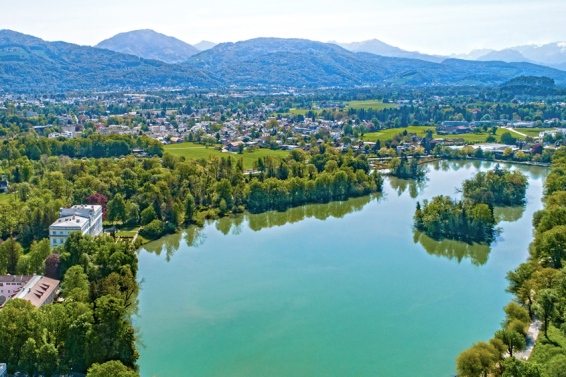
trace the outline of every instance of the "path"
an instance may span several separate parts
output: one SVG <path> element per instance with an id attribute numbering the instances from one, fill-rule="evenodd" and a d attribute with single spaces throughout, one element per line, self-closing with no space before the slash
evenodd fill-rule
<path id="1" fill-rule="evenodd" d="M 529 327 L 526 339 L 526 344 L 527 346 L 525 350 L 520 352 L 516 352 L 514 356 L 517 359 L 529 359 L 536 343 L 536 341 L 539 335 L 540 329 L 541 331 L 542 323 L 536 317 Z"/>
<path id="2" fill-rule="evenodd" d="M 138 236 L 141 229 L 141 227 L 139 227 L 135 235 L 132 240 L 132 244 L 136 245 L 135 244 L 135 242 Z"/>
<path id="3" fill-rule="evenodd" d="M 516 130 L 510 127 L 501 127 L 507 130 L 518 134 L 524 137 L 525 137 L 529 136 Z"/>

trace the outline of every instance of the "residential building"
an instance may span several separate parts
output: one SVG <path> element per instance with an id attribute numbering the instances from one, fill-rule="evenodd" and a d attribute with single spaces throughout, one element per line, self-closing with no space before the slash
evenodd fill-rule
<path id="1" fill-rule="evenodd" d="M 536 122 L 529 122 L 523 121 L 519 121 L 517 122 L 512 122 L 510 125 L 515 128 L 532 128 L 536 127 Z"/>
<path id="2" fill-rule="evenodd" d="M 444 121 L 441 126 L 436 127 L 436 132 L 441 135 L 452 134 L 463 134 L 472 132 L 472 128 L 470 126 L 468 122 L 462 121 Z"/>
<path id="3" fill-rule="evenodd" d="M 6 176 L 2 176 L 2 178 L 0 181 L 0 193 L 5 192 L 9 189 L 9 183 Z"/>
<path id="4" fill-rule="evenodd" d="M 0 308 L 2 308 L 8 300 L 17 298 L 29 301 L 38 308 L 43 305 L 48 304 L 54 301 L 58 293 L 59 281 L 45 277 L 40 275 L 26 276 L 0 275 Z"/>
<path id="5" fill-rule="evenodd" d="M 60 208 L 59 219 L 52 224 L 49 229 L 51 247 L 53 247 L 64 244 L 68 236 L 73 232 L 80 232 L 84 235 L 87 234 L 92 236 L 96 236 L 102 234 L 102 206 L 98 205 L 76 205 L 70 208 Z"/>
<path id="6" fill-rule="evenodd" d="M 0 307 L 2 307 L 9 298 L 14 295 L 27 284 L 27 283 L 31 278 L 31 276 L 22 276 L 4 275 L 0 275 Z"/>

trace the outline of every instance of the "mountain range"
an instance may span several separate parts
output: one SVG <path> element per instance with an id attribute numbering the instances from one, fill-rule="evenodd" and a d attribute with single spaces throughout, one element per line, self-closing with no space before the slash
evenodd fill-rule
<path id="1" fill-rule="evenodd" d="M 501 50 L 485 49 L 474 50 L 466 54 L 454 54 L 450 56 L 431 55 L 413 51 L 407 51 L 376 39 L 372 39 L 360 42 L 340 43 L 333 41 L 328 43 L 334 44 L 354 53 L 370 53 L 382 56 L 415 59 L 431 62 L 440 63 L 449 58 L 453 58 L 466 60 L 516 62 L 528 62 L 560 69 L 566 70 L 566 43 L 559 42 L 543 45 L 529 45 L 513 47 Z M 184 62 L 200 52 L 212 49 L 216 44 L 207 41 L 203 41 L 193 46 L 174 38 L 149 30 L 138 30 L 133 32 L 122 33 L 99 43 L 94 47 L 104 48 L 114 51 L 133 55 L 147 59 L 153 59 L 173 64 Z"/>
<path id="2" fill-rule="evenodd" d="M 566 72 L 526 62 L 516 63 L 507 63 L 499 61 L 472 61 L 453 59 L 446 59 L 439 62 L 406 57 L 386 56 L 364 51 L 372 46 L 381 48 L 381 54 L 402 54 L 403 52 L 375 42 L 348 47 L 358 51 L 351 51 L 332 43 L 324 43 L 301 39 L 259 38 L 233 43 L 222 43 L 209 49 L 190 56 L 183 63 L 173 64 L 148 58 L 152 49 L 146 46 L 122 46 L 127 53 L 112 51 L 106 48 L 83 46 L 62 42 L 47 42 L 35 37 L 7 30 L 0 30 L 0 88 L 7 90 L 31 90 L 54 91 L 79 89 L 91 90 L 135 88 L 184 87 L 196 86 L 203 87 L 272 85 L 302 87 L 342 87 L 396 85 L 412 86 L 469 85 L 499 85 L 518 76 L 544 76 L 554 79 L 557 85 L 566 85 Z M 157 39 L 177 43 L 157 33 L 149 33 L 149 40 Z M 138 38 L 137 44 L 144 44 L 146 39 Z M 134 56 L 142 50 L 144 57 Z"/>
<path id="3" fill-rule="evenodd" d="M 54 91 L 80 89 L 97 90 L 117 88 L 148 88 L 168 86 L 206 86 L 222 84 L 219 80 L 201 70 L 169 64 L 155 60 L 149 60 L 130 55 L 103 49 L 60 42 L 47 42 L 41 39 L 9 30 L 0 30 L 0 88 L 14 91 L 27 90 L 35 90 Z"/>

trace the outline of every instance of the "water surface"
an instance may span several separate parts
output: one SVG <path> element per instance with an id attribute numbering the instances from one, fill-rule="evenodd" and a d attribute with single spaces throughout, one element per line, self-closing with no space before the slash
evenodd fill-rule
<path id="1" fill-rule="evenodd" d="M 432 164 L 425 183 L 386 178 L 383 195 L 353 199 L 346 202 L 304 206 L 286 211 L 226 218 L 147 245 L 140 252 L 140 276 L 144 281 L 140 295 L 140 316 L 135 321 L 146 347 L 140 349 L 141 377 L 214 376 L 410 376 L 438 377 L 454 375 L 454 361 L 459 352 L 479 340 L 488 340 L 503 319 L 503 307 L 511 298 L 505 291 L 505 274 L 528 257 L 528 244 L 532 241 L 531 220 L 533 212 L 541 208 L 542 185 L 547 171 L 542 167 L 513 166 L 530 176 L 526 207 L 496 209 L 501 234 L 491 246 L 466 244 L 447 240 L 438 242 L 411 229 L 416 202 L 441 194 L 458 196 L 455 189 L 476 172 L 494 167 L 490 163 L 476 161 L 468 163 L 440 162 Z"/>

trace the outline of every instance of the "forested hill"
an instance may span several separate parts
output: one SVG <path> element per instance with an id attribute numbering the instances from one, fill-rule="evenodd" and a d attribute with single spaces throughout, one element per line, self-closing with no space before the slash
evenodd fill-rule
<path id="1" fill-rule="evenodd" d="M 62 90 L 83 89 L 94 90 L 99 89 L 131 87 L 135 88 L 173 86 L 212 86 L 220 84 L 219 80 L 198 69 L 167 64 L 162 62 L 142 59 L 134 56 L 97 48 L 77 45 L 63 42 L 47 42 L 31 36 L 7 30 L 0 30 L 0 87 L 5 90 Z"/>
<path id="2" fill-rule="evenodd" d="M 118 34 L 97 44 L 95 47 L 132 55 L 147 59 L 152 59 L 174 64 L 184 62 L 191 56 L 199 53 L 200 50 L 176 38 L 172 37 L 147 29 L 145 30 L 139 30 Z"/>
<path id="3" fill-rule="evenodd" d="M 471 85 L 490 85 L 497 86 L 519 76 L 544 76 L 554 80 L 558 86 L 566 86 L 566 71 L 559 70 L 528 63 L 480 62 L 450 59 L 437 63 L 414 59 L 380 56 L 369 53 L 354 53 L 334 44 L 298 39 L 260 38 L 236 43 L 223 43 L 189 58 L 187 62 L 175 65 L 96 48 L 76 45 L 62 42 L 47 42 L 40 39 L 11 31 L 3 30 L 0 34 L 0 88 L 13 91 L 38 90 L 107 89 L 177 87 L 184 88 L 194 86 L 203 87 L 272 85 L 302 87 L 314 87 L 329 86 L 350 87 L 366 85 L 374 86 Z"/>

